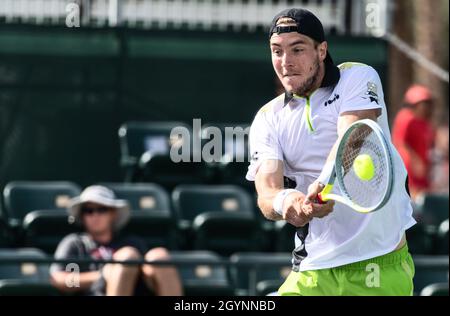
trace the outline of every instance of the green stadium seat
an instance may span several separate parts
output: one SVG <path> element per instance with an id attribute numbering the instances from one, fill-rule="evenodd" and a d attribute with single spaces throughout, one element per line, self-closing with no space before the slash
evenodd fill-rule
<path id="1" fill-rule="evenodd" d="M 144 240 L 149 248 L 161 246 L 170 249 L 177 249 L 176 221 L 171 211 L 169 195 L 162 187 L 156 184 L 134 183 L 105 183 L 104 185 L 112 189 L 118 198 L 127 200 L 130 204 L 132 210 L 130 220 L 124 228 L 123 233 L 138 236 Z"/>
<path id="2" fill-rule="evenodd" d="M 281 285 L 291 271 L 292 267 L 291 261 L 292 257 L 290 253 L 236 253 L 231 256 L 230 260 L 233 264 L 230 272 L 232 281 L 236 291 L 236 295 L 266 295 L 276 291 Z"/>
<path id="3" fill-rule="evenodd" d="M 234 291 L 229 281 L 226 267 L 221 265 L 210 265 L 201 263 L 203 264 L 182 264 L 178 266 L 178 270 L 183 283 L 184 293 L 187 296 L 228 296 L 233 295 Z M 207 251 L 184 251 L 182 252 L 171 252 L 171 257 L 176 260 L 197 261 L 205 260 L 211 262 L 219 262 L 221 258 L 215 253 Z"/>
<path id="4" fill-rule="evenodd" d="M 282 280 L 264 280 L 266 281 L 261 281 L 257 283 L 256 288 L 256 295 L 259 296 L 278 296 L 277 290 L 278 292 L 278 290 L 281 286 L 283 282 Z M 277 295 L 272 295 L 275 294 Z"/>
<path id="5" fill-rule="evenodd" d="M 12 240 L 12 234 L 10 230 L 10 228 L 2 218 L 0 218 L 0 248 L 11 246 L 13 241 Z"/>
<path id="6" fill-rule="evenodd" d="M 173 190 L 173 188 L 180 184 L 199 184 L 207 182 L 209 177 L 207 168 L 203 162 L 173 162 L 170 156 L 160 155 L 153 156 L 144 156 L 141 165 L 141 175 L 138 179 L 145 181 L 154 182 L 160 184 L 169 190 Z"/>
<path id="7" fill-rule="evenodd" d="M 449 219 L 448 219 L 441 223 L 441 224 L 438 229 L 437 237 L 436 241 L 437 245 L 436 244 L 437 251 L 436 249 L 437 254 L 443 255 L 445 254 L 449 255 Z"/>
<path id="8" fill-rule="evenodd" d="M 449 196 L 447 195 L 425 194 L 417 203 L 417 213 L 418 221 L 424 224 L 436 227 L 445 220 L 449 217 Z"/>
<path id="9" fill-rule="evenodd" d="M 24 280 L 0 280 L 0 296 L 61 296 L 60 292 L 48 282 L 32 282 Z"/>
<path id="10" fill-rule="evenodd" d="M 435 283 L 439 283 L 448 282 L 449 278 L 449 256 L 413 256 L 415 266 L 414 289 L 415 294 L 418 295 L 427 285 Z"/>
<path id="11" fill-rule="evenodd" d="M 433 252 L 435 237 L 436 234 L 434 229 L 419 222 L 415 225 L 406 231 L 406 235 L 409 249 L 410 253 L 414 255 L 430 255 L 434 254 Z"/>
<path id="12" fill-rule="evenodd" d="M 449 284 L 448 282 L 446 283 L 437 283 L 426 286 L 420 293 L 420 296 L 449 296 Z"/>
<path id="13" fill-rule="evenodd" d="M 172 193 L 172 203 L 178 223 L 178 227 L 183 237 L 181 245 L 183 249 L 190 249 L 193 247 L 192 242 L 193 238 L 192 231 L 192 223 L 195 217 L 202 213 L 219 211 L 230 212 L 242 212 L 253 213 L 253 207 L 251 199 L 248 193 L 238 186 L 226 185 L 181 185 L 176 187 Z"/>
<path id="14" fill-rule="evenodd" d="M 125 226 L 122 231 L 123 234 L 137 236 L 143 240 L 148 248 L 163 247 L 170 249 L 177 249 L 177 243 L 176 222 L 169 211 L 140 211 L 138 212 L 132 212 L 129 222 Z"/>
<path id="15" fill-rule="evenodd" d="M 26 247 L 31 247 L 38 248 L 49 254 L 53 254 L 57 246 L 62 239 L 69 234 L 82 231 L 82 227 L 75 223 L 70 223 L 68 215 L 64 212 L 56 210 L 36 210 L 26 215 L 23 221 L 22 230 L 23 228 L 23 242 Z"/>
<path id="16" fill-rule="evenodd" d="M 232 184 L 241 186 L 251 192 L 255 191 L 253 183 L 245 180 L 245 176 L 247 172 L 249 163 L 248 146 L 248 133 L 251 125 L 247 123 L 221 123 L 217 124 L 206 124 L 202 126 L 202 131 L 201 131 L 203 143 L 208 143 L 215 137 L 217 137 L 217 134 L 220 130 L 221 142 L 222 146 L 220 152 L 212 152 L 218 161 L 208 163 L 208 165 L 214 172 L 216 183 L 225 184 Z M 233 137 L 233 131 L 228 128 L 238 128 L 241 130 L 236 130 L 236 135 Z M 242 134 L 237 134 L 242 131 Z M 226 135 L 228 131 L 229 136 Z"/>
<path id="17" fill-rule="evenodd" d="M 111 189 L 115 194 L 117 198 L 127 200 L 129 203 L 133 211 L 171 211 L 170 201 L 170 197 L 163 187 L 159 186 L 158 184 L 146 183 L 103 183 L 101 184 Z"/>
<path id="18" fill-rule="evenodd" d="M 208 212 L 200 214 L 195 218 L 193 223 L 194 245 L 194 249 L 202 249 L 214 251 L 222 255 L 227 256 L 234 252 L 249 251 L 259 251 L 264 247 L 261 244 L 261 233 L 258 221 L 254 217 L 252 213 L 242 212 L 231 213 L 227 212 L 218 211 L 216 212 Z"/>
<path id="19" fill-rule="evenodd" d="M 258 201 L 257 192 L 252 192 L 254 193 L 250 193 L 252 198 L 253 207 L 253 211 L 257 220 L 258 221 L 263 235 L 262 236 L 261 243 L 263 246 L 263 251 L 274 252 L 275 250 L 275 241 L 276 237 L 275 232 L 275 227 L 277 222 L 269 220 L 264 216 L 258 205 Z"/>
<path id="20" fill-rule="evenodd" d="M 154 153 L 168 154 L 170 151 L 170 135 L 172 130 L 177 127 L 183 127 L 190 131 L 191 127 L 182 122 L 174 122 L 127 122 L 122 125 L 119 130 L 119 135 L 122 163 L 125 166 L 138 164 L 141 155 L 147 151 Z"/>
<path id="21" fill-rule="evenodd" d="M 172 193 L 172 199 L 174 210 L 179 220 L 186 222 L 188 224 L 192 222 L 196 216 L 202 213 L 214 211 L 222 211 L 231 213 L 238 212 L 246 212 L 252 214 L 253 212 L 253 206 L 251 198 L 248 193 L 238 186 L 228 185 L 181 185 L 176 187 Z"/>
<path id="22" fill-rule="evenodd" d="M 24 217 L 29 213 L 35 210 L 48 210 L 50 209 L 65 210 L 71 198 L 80 194 L 80 189 L 76 184 L 69 182 L 26 182 L 18 181 L 8 183 L 4 189 L 3 193 L 6 216 L 10 225 L 17 227 L 21 225 Z"/>
<path id="23" fill-rule="evenodd" d="M 196 163 L 188 162 L 181 162 L 177 163 L 173 162 L 170 156 L 171 148 L 177 146 L 179 150 L 182 145 L 186 146 L 183 152 L 188 152 L 191 158 L 192 139 L 191 127 L 181 122 L 127 122 L 120 127 L 119 131 L 119 135 L 121 154 L 121 165 L 125 170 L 125 180 L 134 182 L 139 181 L 158 183 L 169 189 L 181 183 L 202 183 L 207 177 L 207 171 L 205 165 L 201 162 Z M 171 138 L 172 129 L 180 127 L 189 132 L 188 139 L 174 137 Z"/>
<path id="24" fill-rule="evenodd" d="M 27 248 L 21 248 L 17 249 L 0 249 L 0 280 L 24 280 L 30 282 L 44 282 L 49 280 L 49 264 L 39 264 L 27 262 L 7 263 L 1 263 L 3 259 L 44 259 L 47 257 L 45 253 L 39 249 Z"/>
<path id="25" fill-rule="evenodd" d="M 275 237 L 273 238 L 275 242 L 275 252 L 292 252 L 295 247 L 295 240 L 296 228 L 292 225 L 284 221 L 278 221 L 275 223 L 275 227 L 274 231 Z"/>

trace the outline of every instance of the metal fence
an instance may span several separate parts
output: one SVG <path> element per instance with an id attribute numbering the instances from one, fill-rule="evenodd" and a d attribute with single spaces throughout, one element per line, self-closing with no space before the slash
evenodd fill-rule
<path id="1" fill-rule="evenodd" d="M 386 30 L 389 23 L 389 12 L 393 9 L 388 4 L 387 0 L 310 0 L 306 1 L 240 0 L 0 0 L 0 20 L 9 23 L 20 23 L 64 25 L 69 14 L 79 14 L 80 24 L 92 26 L 123 26 L 143 28 L 180 28 L 210 30 L 211 29 L 226 30 L 230 28 L 237 31 L 245 30 L 250 32 L 267 27 L 274 15 L 285 8 L 297 6 L 311 10 L 321 19 L 327 31 L 333 31 L 339 34 L 349 33 L 356 34 L 366 34 L 369 27 L 366 22 L 366 17 L 370 10 L 376 6 L 378 17 L 375 22 L 380 23 L 378 30 Z"/>

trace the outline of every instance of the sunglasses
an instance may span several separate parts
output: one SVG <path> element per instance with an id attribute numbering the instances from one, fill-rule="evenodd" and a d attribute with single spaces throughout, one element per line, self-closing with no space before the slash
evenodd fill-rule
<path id="1" fill-rule="evenodd" d="M 95 213 L 102 214 L 104 214 L 110 211 L 112 209 L 108 207 L 83 207 L 81 210 L 81 214 L 84 215 L 91 215 Z"/>

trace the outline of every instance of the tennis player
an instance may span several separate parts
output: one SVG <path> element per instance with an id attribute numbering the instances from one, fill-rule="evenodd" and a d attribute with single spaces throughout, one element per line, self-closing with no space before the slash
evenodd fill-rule
<path id="1" fill-rule="evenodd" d="M 246 178 L 254 182 L 258 193 L 258 205 L 267 219 L 274 220 L 285 220 L 297 228 L 295 239 L 296 247 L 293 253 L 293 270 L 279 290 L 279 295 L 401 295 L 405 296 L 413 294 L 414 265 L 407 247 L 405 231 L 415 224 L 407 186 L 407 172 L 397 151 L 392 146 L 394 171 L 393 193 L 387 204 L 376 212 L 368 214 L 358 213 L 339 203 L 318 204 L 316 199 L 333 169 L 332 164 L 339 139 L 353 122 L 362 119 L 371 119 L 379 124 L 390 141 L 390 134 L 382 86 L 378 74 L 372 67 L 357 63 L 345 63 L 337 67 L 330 56 L 322 25 L 318 18 L 309 11 L 300 9 L 290 9 L 280 12 L 274 19 L 270 29 L 270 45 L 273 67 L 286 92 L 262 107 L 256 116 L 250 131 L 250 147 L 252 160 Z"/>

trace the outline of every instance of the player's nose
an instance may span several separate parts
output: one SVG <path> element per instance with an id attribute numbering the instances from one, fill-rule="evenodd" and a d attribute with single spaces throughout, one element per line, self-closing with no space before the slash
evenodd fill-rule
<path id="1" fill-rule="evenodd" d="M 285 53 L 281 58 L 281 64 L 282 68 L 287 70 L 291 68 L 292 68 L 293 65 L 292 58 L 289 56 L 290 55 Z"/>

